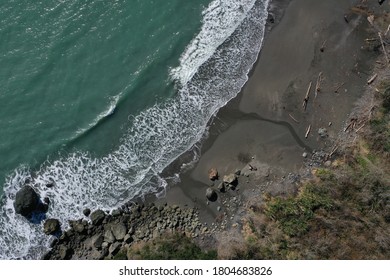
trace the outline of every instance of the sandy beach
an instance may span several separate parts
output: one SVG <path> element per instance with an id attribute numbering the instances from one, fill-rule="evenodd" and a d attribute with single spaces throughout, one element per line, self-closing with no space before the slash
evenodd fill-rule
<path id="1" fill-rule="evenodd" d="M 211 223 L 218 217 L 227 213 L 224 204 L 225 194 L 215 202 L 208 203 L 205 194 L 207 187 L 217 187 L 220 181 L 211 182 L 208 177 L 208 169 L 217 168 L 221 180 L 224 175 L 240 170 L 245 175 L 240 177 L 236 194 L 244 204 L 250 199 L 261 199 L 261 195 L 266 192 L 277 194 L 293 192 L 295 184 L 301 176 L 308 173 L 308 166 L 321 162 L 312 161 L 313 151 L 323 151 L 329 153 L 336 139 L 348 120 L 349 115 L 357 100 L 363 93 L 375 55 L 364 47 L 368 26 L 367 18 L 362 14 L 355 13 L 351 10 L 361 1 L 340 1 L 336 0 L 316 2 L 305 0 L 282 1 L 276 0 L 271 3 L 268 25 L 270 30 L 266 36 L 260 55 L 247 83 L 239 95 L 218 112 L 211 122 L 207 138 L 199 149 L 200 159 L 179 177 L 181 182 L 170 187 L 165 198 L 158 201 L 158 204 L 168 203 L 197 207 L 205 223 Z M 310 82 L 312 83 L 306 110 L 302 106 Z M 180 158 L 168 172 L 175 173 L 179 165 Z M 320 89 L 316 92 L 317 79 L 321 72 Z M 227 223 L 232 225 L 240 220 L 239 215 Z M 325 135 L 321 137 L 318 129 L 325 129 Z M 254 167 L 258 170 L 249 170 L 249 165 Z M 375 2 L 372 6 L 377 9 L 379 5 Z M 310 132 L 304 137 L 310 125 Z M 304 152 L 308 154 L 307 158 L 303 157 Z"/>

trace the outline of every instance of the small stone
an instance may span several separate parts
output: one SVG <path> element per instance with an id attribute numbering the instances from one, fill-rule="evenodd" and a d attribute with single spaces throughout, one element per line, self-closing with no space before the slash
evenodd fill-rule
<path id="1" fill-rule="evenodd" d="M 111 227 L 112 232 L 116 239 L 116 240 L 121 241 L 123 240 L 127 232 L 127 229 L 124 223 L 118 223 L 120 224 L 116 224 Z"/>
<path id="2" fill-rule="evenodd" d="M 332 122 L 329 122 L 328 125 L 329 127 L 332 126 Z"/>
<path id="3" fill-rule="evenodd" d="M 116 240 L 114 235 L 111 230 L 106 230 L 104 233 L 104 241 L 108 242 L 109 243 L 114 243 L 115 241 Z"/>
<path id="4" fill-rule="evenodd" d="M 54 186 L 54 182 L 52 181 L 47 183 L 44 185 L 48 188 L 53 188 Z"/>
<path id="5" fill-rule="evenodd" d="M 133 239 L 131 235 L 130 234 L 126 234 L 124 238 L 124 242 L 128 244 L 129 244 L 134 241 L 133 240 Z"/>
<path id="6" fill-rule="evenodd" d="M 94 247 L 99 249 L 100 248 L 101 248 L 104 241 L 104 238 L 102 234 L 97 234 L 92 237 L 92 246 L 94 246 Z"/>
<path id="7" fill-rule="evenodd" d="M 221 207 L 219 205 L 217 208 L 218 213 L 219 212 L 221 211 Z"/>
<path id="8" fill-rule="evenodd" d="M 303 158 L 307 158 L 308 154 L 307 152 L 304 152 L 302 155 Z"/>
<path id="9" fill-rule="evenodd" d="M 225 184 L 222 182 L 217 186 L 219 187 L 217 187 L 220 192 L 222 193 L 226 192 Z"/>
<path id="10" fill-rule="evenodd" d="M 327 137 L 327 130 L 324 128 L 319 128 L 318 133 L 320 136 L 320 137 L 324 138 Z"/>
<path id="11" fill-rule="evenodd" d="M 91 211 L 89 208 L 87 208 L 83 210 L 83 214 L 87 217 L 90 215 Z"/>
<path id="12" fill-rule="evenodd" d="M 109 254 L 112 254 L 110 255 L 115 256 L 119 251 L 121 247 L 120 243 L 118 242 L 111 244 L 109 248 Z"/>
<path id="13" fill-rule="evenodd" d="M 81 223 L 77 223 L 79 222 L 75 223 L 73 226 L 73 229 L 77 232 L 81 234 L 85 232 L 86 230 L 85 226 Z"/>
<path id="14" fill-rule="evenodd" d="M 218 179 L 218 172 L 216 168 L 211 168 L 208 172 L 209 179 L 213 181 Z"/>
<path id="15" fill-rule="evenodd" d="M 229 184 L 232 185 L 237 185 L 237 175 L 235 174 L 228 174 L 230 175 L 225 175 L 223 178 L 223 182 L 229 185 Z"/>
<path id="16" fill-rule="evenodd" d="M 239 169 L 237 169 L 234 174 L 238 176 L 242 175 L 241 174 L 241 170 Z"/>
<path id="17" fill-rule="evenodd" d="M 324 164 L 325 167 L 330 167 L 332 163 L 329 159 L 328 162 L 327 160 Z"/>
<path id="18" fill-rule="evenodd" d="M 64 245 L 60 245 L 58 252 L 59 258 L 62 260 L 69 260 L 71 258 L 72 254 L 72 249 L 69 248 Z"/>
<path id="19" fill-rule="evenodd" d="M 99 209 L 91 213 L 90 217 L 92 224 L 96 226 L 101 224 L 103 221 L 105 217 L 105 212 Z"/>
<path id="20" fill-rule="evenodd" d="M 44 226 L 43 230 L 45 234 L 49 235 L 53 235 L 59 232 L 61 228 L 60 227 L 60 222 L 56 219 L 48 219 L 44 222 Z"/>
<path id="21" fill-rule="evenodd" d="M 117 217 L 121 215 L 121 213 L 122 213 L 120 209 L 114 209 L 111 213 L 111 214 L 113 217 Z"/>

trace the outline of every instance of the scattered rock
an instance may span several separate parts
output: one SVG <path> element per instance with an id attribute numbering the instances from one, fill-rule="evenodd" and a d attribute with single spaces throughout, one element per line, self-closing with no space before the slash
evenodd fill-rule
<path id="1" fill-rule="evenodd" d="M 22 187 L 22 189 L 17 192 L 16 195 L 14 203 L 14 208 L 16 213 L 21 215 L 25 217 L 30 217 L 35 210 L 36 212 L 39 208 L 40 201 L 40 197 L 39 196 L 31 186 L 27 185 L 26 185 Z"/>
<path id="2" fill-rule="evenodd" d="M 59 232 L 61 228 L 60 226 L 60 222 L 56 219 L 50 218 L 52 219 L 49 219 L 45 220 L 43 228 L 44 233 L 48 235 L 53 235 Z"/>
<path id="3" fill-rule="evenodd" d="M 55 181 L 51 180 L 47 183 L 46 182 L 46 187 L 49 188 L 53 188 L 54 186 L 54 182 Z"/>
<path id="4" fill-rule="evenodd" d="M 119 251 L 121 247 L 121 244 L 118 242 L 111 244 L 108 251 L 110 255 L 111 254 L 113 256 L 115 256 Z"/>
<path id="5" fill-rule="evenodd" d="M 208 172 L 209 179 L 213 181 L 217 180 L 218 178 L 218 172 L 216 168 L 211 168 Z"/>
<path id="6" fill-rule="evenodd" d="M 110 229 L 109 229 L 105 231 L 104 234 L 104 241 L 108 242 L 109 243 L 114 243 L 116 240 L 114 235 Z"/>
<path id="7" fill-rule="evenodd" d="M 303 158 L 307 158 L 308 154 L 307 152 L 304 152 L 302 155 Z"/>
<path id="8" fill-rule="evenodd" d="M 96 226 L 96 225 L 100 225 L 103 221 L 105 217 L 105 215 L 104 211 L 103 211 L 99 209 L 100 210 L 97 210 L 91 213 L 90 217 L 92 224 Z"/>
<path id="9" fill-rule="evenodd" d="M 321 138 L 323 138 L 327 137 L 327 129 L 325 128 L 319 128 L 318 133 L 319 134 Z"/>
<path id="10" fill-rule="evenodd" d="M 130 234 L 126 234 L 124 238 L 124 242 L 128 244 L 131 244 L 129 243 L 133 242 L 133 238 Z"/>
<path id="11" fill-rule="evenodd" d="M 82 223 L 74 223 L 73 226 L 73 230 L 74 228 L 75 232 L 82 234 L 86 232 L 86 228 L 84 224 Z"/>
<path id="12" fill-rule="evenodd" d="M 121 215 L 122 213 L 123 212 L 119 209 L 114 209 L 111 214 L 113 217 L 117 217 Z"/>
<path id="13" fill-rule="evenodd" d="M 217 186 L 219 187 L 217 187 L 220 192 L 222 193 L 226 192 L 225 184 L 222 182 Z"/>
<path id="14" fill-rule="evenodd" d="M 218 196 L 216 192 L 212 188 L 208 188 L 206 191 L 206 196 L 208 200 L 213 202 L 217 200 Z"/>
<path id="15" fill-rule="evenodd" d="M 62 260 L 67 260 L 71 259 L 73 252 L 73 250 L 72 249 L 67 247 L 64 245 L 60 245 L 58 252 L 59 258 Z"/>
<path id="16" fill-rule="evenodd" d="M 104 241 L 104 239 L 103 235 L 99 233 L 99 234 L 94 235 L 92 238 L 92 246 L 98 249 L 103 247 L 102 246 L 102 245 Z"/>
<path id="17" fill-rule="evenodd" d="M 91 210 L 88 208 L 87 208 L 83 210 L 83 214 L 87 217 L 91 214 Z"/>
<path id="18" fill-rule="evenodd" d="M 119 223 L 111 226 L 111 229 L 113 234 L 118 241 L 122 241 L 127 233 L 127 229 L 124 223 Z"/>
<path id="19" fill-rule="evenodd" d="M 229 185 L 237 185 L 237 175 L 235 174 L 228 174 L 230 175 L 225 175 L 223 178 L 223 182 Z"/>
<path id="20" fill-rule="evenodd" d="M 332 163 L 329 159 L 328 162 L 327 160 L 324 164 L 325 167 L 330 167 Z"/>

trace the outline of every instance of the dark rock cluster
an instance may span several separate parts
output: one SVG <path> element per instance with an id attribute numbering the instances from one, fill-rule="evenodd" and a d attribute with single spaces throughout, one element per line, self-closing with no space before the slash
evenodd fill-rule
<path id="1" fill-rule="evenodd" d="M 199 220 L 197 211 L 193 208 L 183 209 L 177 206 L 156 206 L 152 204 L 148 206 L 136 204 L 130 204 L 120 210 L 113 211 L 110 215 L 101 210 L 96 210 L 89 215 L 90 220 L 82 219 L 70 222 L 70 229 L 66 231 L 57 239 L 53 241 L 51 250 L 44 255 L 44 259 L 109 259 L 113 258 L 122 250 L 127 250 L 132 244 L 142 241 L 147 241 L 173 231 L 185 233 L 193 237 L 197 237 L 205 234 L 209 231 Z"/>

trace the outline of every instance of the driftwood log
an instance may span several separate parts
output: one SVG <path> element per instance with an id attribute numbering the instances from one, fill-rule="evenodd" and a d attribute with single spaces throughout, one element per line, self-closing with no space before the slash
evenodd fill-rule
<path id="1" fill-rule="evenodd" d="M 310 91 L 311 89 L 312 83 L 311 81 L 309 85 L 304 99 L 303 102 L 302 106 L 305 111 L 306 111 L 307 105 L 309 98 Z"/>

